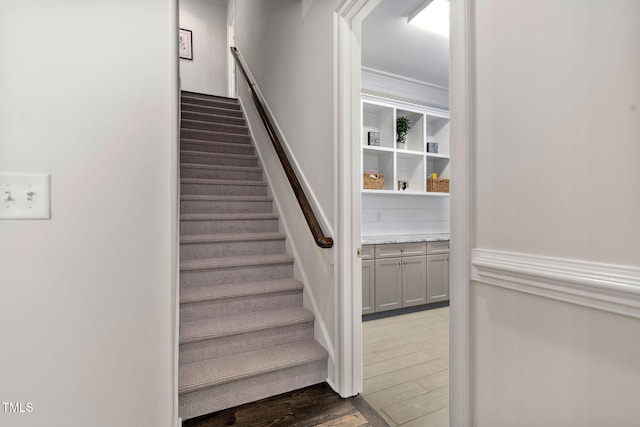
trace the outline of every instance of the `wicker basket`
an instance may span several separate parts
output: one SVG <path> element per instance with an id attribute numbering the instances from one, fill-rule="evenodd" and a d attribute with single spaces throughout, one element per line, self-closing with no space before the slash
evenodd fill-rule
<path id="1" fill-rule="evenodd" d="M 383 189 L 384 185 L 384 174 L 375 174 L 365 173 L 363 176 L 363 181 L 364 189 Z"/>
<path id="2" fill-rule="evenodd" d="M 427 192 L 443 192 L 448 193 L 450 190 L 450 179 L 439 179 L 427 178 Z"/>

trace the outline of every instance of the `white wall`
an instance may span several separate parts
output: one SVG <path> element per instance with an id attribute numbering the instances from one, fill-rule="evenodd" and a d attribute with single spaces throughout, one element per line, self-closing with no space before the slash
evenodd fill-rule
<path id="1" fill-rule="evenodd" d="M 228 55 L 227 44 L 227 10 L 226 3 L 222 0 L 179 0 L 179 15 L 180 27 L 192 31 L 193 49 L 193 60 L 180 59 L 180 73 L 182 90 L 222 96 L 227 96 L 227 59 Z"/>
<path id="2" fill-rule="evenodd" d="M 449 221 L 449 197 L 437 197 L 367 194 L 362 200 L 362 236 L 410 234 L 446 233 L 450 232 Z"/>
<path id="3" fill-rule="evenodd" d="M 42 425 L 110 427 L 120 425 L 173 426 L 175 239 L 177 112 L 177 6 L 174 0 L 144 1 L 105 0 L 95 1 L 70 0 L 62 2 L 36 1 L 0 1 L 0 94 L 0 171 L 51 173 L 52 220 L 0 220 L 0 340 L 0 394 L 2 402 L 32 402 L 33 413 L 9 414 L 0 406 L 0 425 L 13 427 Z"/>
<path id="4" fill-rule="evenodd" d="M 625 267 L 640 267 L 640 167 L 640 113 L 637 108 L 640 100 L 640 3 L 635 0 L 604 2 L 594 0 L 490 1 L 475 2 L 477 92 L 476 96 L 475 197 L 476 229 L 474 240 L 478 253 L 494 250 L 503 261 L 516 252 L 525 256 L 546 255 L 552 261 L 536 260 L 523 268 L 534 279 L 529 289 L 545 298 L 505 289 L 522 279 L 522 271 L 510 271 L 507 264 L 494 263 L 494 277 L 472 284 L 471 295 L 473 414 L 475 426 L 633 426 L 640 420 L 640 408 L 635 397 L 640 387 L 640 342 L 635 338 L 640 331 L 640 319 L 558 301 L 564 297 L 544 289 L 558 286 L 572 293 L 576 289 L 598 300 L 615 299 L 603 288 L 616 286 L 632 294 L 640 290 L 640 279 L 636 272 L 624 287 Z M 548 262 L 569 265 L 564 259 L 584 261 L 584 270 L 603 271 L 597 262 L 606 263 L 607 281 L 592 280 L 582 268 L 571 272 L 575 288 L 543 265 Z"/>
<path id="5" fill-rule="evenodd" d="M 333 12 L 334 2 L 318 1 L 304 4 L 298 0 L 236 0 L 236 33 L 237 45 L 284 136 L 284 141 L 292 155 L 293 162 L 298 165 L 298 176 L 307 183 L 307 196 L 317 208 L 316 212 L 324 226 L 324 232 L 332 237 L 334 224 L 334 172 L 333 55 Z M 316 338 L 329 350 L 329 382 L 336 382 L 333 348 L 336 344 L 335 303 L 336 293 L 334 277 L 333 252 L 317 247 L 296 201 L 257 116 L 251 113 L 252 100 L 244 82 L 240 82 L 240 98 L 250 114 L 248 118 L 279 206 L 281 217 L 289 232 L 288 239 L 289 248 L 296 257 L 296 276 L 305 283 L 305 305 L 316 313 Z"/>

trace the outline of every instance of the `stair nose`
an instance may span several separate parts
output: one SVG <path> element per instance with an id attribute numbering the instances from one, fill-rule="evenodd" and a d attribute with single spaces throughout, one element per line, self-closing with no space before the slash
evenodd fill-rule
<path id="1" fill-rule="evenodd" d="M 306 340 L 313 339 L 313 325 L 314 317 L 312 313 L 303 307 L 289 307 L 291 308 L 269 310 L 218 317 L 209 318 L 188 322 L 183 322 L 180 327 L 180 365 L 227 355 L 248 352 L 271 346 Z"/>
<path id="2" fill-rule="evenodd" d="M 199 179 L 183 178 L 181 181 L 181 194 L 188 195 L 210 195 L 214 196 L 218 195 L 237 196 L 267 196 L 267 182 L 229 180 L 219 180 Z"/>
<path id="3" fill-rule="evenodd" d="M 196 286 L 204 286 L 216 284 L 245 282 L 265 280 L 284 279 L 293 277 L 293 258 L 285 254 L 276 254 L 272 255 L 261 255 L 238 257 L 205 259 L 199 260 L 186 260 L 181 262 L 180 285 L 185 287 Z"/>
<path id="4" fill-rule="evenodd" d="M 213 214 L 208 213 L 202 214 L 181 214 L 180 229 L 181 235 L 231 233 L 276 232 L 279 226 L 277 214 L 270 212 L 265 213 L 235 213 Z"/>
<path id="5" fill-rule="evenodd" d="M 273 211 L 273 199 L 265 196 L 223 196 L 201 195 L 182 195 L 180 205 L 181 213 L 189 214 L 206 213 L 268 213 Z"/>
<path id="6" fill-rule="evenodd" d="M 182 237 L 180 243 L 180 259 L 185 260 L 215 258 L 220 257 L 241 256 L 283 253 L 285 252 L 285 235 L 278 232 L 264 232 L 262 233 L 248 233 L 218 234 L 187 236 Z"/>
<path id="7" fill-rule="evenodd" d="M 179 372 L 180 416 L 186 419 L 238 405 L 325 381 L 327 377 L 327 363 L 328 355 L 325 349 L 312 339 L 288 344 L 280 345 L 254 351 L 211 359 L 180 366 Z"/>

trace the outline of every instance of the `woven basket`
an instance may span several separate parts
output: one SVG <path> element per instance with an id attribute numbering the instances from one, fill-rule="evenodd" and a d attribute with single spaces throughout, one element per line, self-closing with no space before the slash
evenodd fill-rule
<path id="1" fill-rule="evenodd" d="M 427 178 L 427 192 L 443 192 L 448 193 L 450 190 L 450 179 L 439 179 Z"/>
<path id="2" fill-rule="evenodd" d="M 363 181 L 364 189 L 383 189 L 384 185 L 384 174 L 378 174 L 374 177 L 369 173 L 364 173 L 363 176 Z"/>

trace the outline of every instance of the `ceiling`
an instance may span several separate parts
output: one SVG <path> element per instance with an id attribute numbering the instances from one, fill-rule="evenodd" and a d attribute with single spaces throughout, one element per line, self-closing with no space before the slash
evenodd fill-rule
<path id="1" fill-rule="evenodd" d="M 424 0 L 382 0 L 378 6 L 365 19 L 362 26 L 362 66 L 449 88 L 449 39 L 407 23 L 407 17 Z"/>

